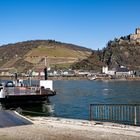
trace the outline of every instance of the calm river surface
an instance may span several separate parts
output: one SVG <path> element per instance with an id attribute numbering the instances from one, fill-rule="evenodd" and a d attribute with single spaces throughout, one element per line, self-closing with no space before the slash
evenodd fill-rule
<path id="1" fill-rule="evenodd" d="M 94 103 L 102 103 L 109 104 L 107 103 L 116 104 L 121 104 L 129 103 L 131 104 L 136 103 L 140 103 L 140 81 L 54 81 L 54 89 L 56 89 L 57 93 L 57 95 L 50 98 L 50 99 L 54 113 L 53 111 L 54 116 L 60 117 L 82 119 L 89 119 L 89 104 Z"/>
<path id="2" fill-rule="evenodd" d="M 33 106 L 35 105 L 24 107 L 20 107 L 24 110 L 28 110 L 31 111 L 40 112 L 46 115 L 52 115 L 57 117 L 61 117 L 77 119 L 89 119 L 89 105 L 92 104 L 100 103 L 109 104 L 136 104 L 136 103 L 140 104 L 140 81 L 91 81 L 87 80 L 83 81 L 79 80 L 80 81 L 74 80 L 72 81 L 54 81 L 54 89 L 56 90 L 57 94 L 58 95 L 49 98 L 51 102 L 49 106 L 48 103 L 43 104 L 40 106 Z M 33 81 L 33 84 L 38 83 L 40 82 L 38 81 Z M 35 114 L 40 116 L 40 114 L 39 113 Z"/>

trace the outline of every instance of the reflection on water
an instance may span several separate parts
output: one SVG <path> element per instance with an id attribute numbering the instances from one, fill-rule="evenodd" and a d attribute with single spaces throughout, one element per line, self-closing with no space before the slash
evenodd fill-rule
<path id="1" fill-rule="evenodd" d="M 53 116 L 54 110 L 54 108 L 49 101 L 50 100 L 46 100 L 45 102 L 40 103 L 20 104 L 15 102 L 15 103 L 11 105 L 12 104 L 0 104 L 0 110 L 15 110 L 20 113 L 24 115 L 35 116 Z"/>
<path id="2" fill-rule="evenodd" d="M 22 107 L 22 112 L 24 115 L 37 116 L 53 116 L 54 110 L 53 105 L 52 105 L 49 103 L 42 103 L 42 104 L 31 106 L 26 107 Z"/>
<path id="3" fill-rule="evenodd" d="M 43 103 L 45 104 L 41 104 L 37 106 L 32 107 L 34 106 L 32 106 L 27 108 L 28 107 L 24 108 L 26 107 L 22 107 L 22 114 L 26 115 L 35 116 L 53 116 L 54 110 L 52 105 L 51 104 L 47 104 Z"/>

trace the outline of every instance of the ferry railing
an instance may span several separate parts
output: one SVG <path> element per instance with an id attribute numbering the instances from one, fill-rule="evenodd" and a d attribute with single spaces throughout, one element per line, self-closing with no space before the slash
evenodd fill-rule
<path id="1" fill-rule="evenodd" d="M 95 121 L 100 121 L 111 122 L 125 124 L 131 125 L 135 125 L 140 126 L 140 104 L 90 104 L 89 111 L 90 121 L 94 120 Z"/>
<path id="2" fill-rule="evenodd" d="M 40 88 L 41 87 L 33 87 L 27 86 L 23 86 L 21 87 L 17 87 L 5 88 L 5 91 L 6 95 L 15 95 L 18 94 L 16 95 L 25 94 L 29 94 L 34 93 L 39 94 Z M 37 93 L 37 91 L 38 91 L 38 92 Z"/>

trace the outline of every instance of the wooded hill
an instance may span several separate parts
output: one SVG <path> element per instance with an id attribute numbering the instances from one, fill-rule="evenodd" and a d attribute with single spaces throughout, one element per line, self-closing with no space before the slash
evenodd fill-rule
<path id="1" fill-rule="evenodd" d="M 82 60 L 81 62 L 75 63 L 72 67 L 75 69 L 85 69 L 98 71 L 101 70 L 102 66 L 107 65 L 108 65 L 110 69 L 112 68 L 116 68 L 122 66 L 124 66 L 130 69 L 131 70 L 140 70 L 140 41 L 138 40 L 131 40 L 130 41 L 129 36 L 125 36 L 127 37 L 121 37 L 120 39 L 116 39 L 116 38 L 112 41 L 110 41 L 108 42 L 106 47 L 101 50 L 95 51 L 86 59 Z"/>

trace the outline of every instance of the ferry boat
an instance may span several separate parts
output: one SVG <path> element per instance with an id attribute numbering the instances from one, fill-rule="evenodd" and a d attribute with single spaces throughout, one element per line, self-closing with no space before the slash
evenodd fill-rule
<path id="1" fill-rule="evenodd" d="M 38 103 L 42 103 L 42 102 L 47 100 L 49 96 L 53 96 L 57 94 L 56 93 L 54 89 L 53 91 L 53 81 L 51 80 L 47 80 L 47 78 L 44 79 L 46 80 L 40 80 L 38 86 L 29 86 L 24 84 L 23 80 L 19 79 L 15 81 L 8 81 L 3 85 L 4 84 L 0 84 L 0 103 L 5 105 L 20 104 Z"/>

